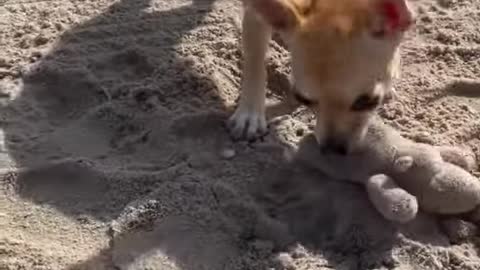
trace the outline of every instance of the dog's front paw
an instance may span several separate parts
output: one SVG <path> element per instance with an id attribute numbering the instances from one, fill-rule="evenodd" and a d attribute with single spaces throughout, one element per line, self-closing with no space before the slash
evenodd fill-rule
<path id="1" fill-rule="evenodd" d="M 229 131 L 232 137 L 237 140 L 254 140 L 262 137 L 266 135 L 268 131 L 268 128 L 266 120 L 265 113 L 255 110 L 247 109 L 239 107 L 229 119 L 227 125 Z"/>
<path id="2" fill-rule="evenodd" d="M 389 87 L 385 89 L 385 93 L 383 102 L 386 103 L 392 102 L 393 101 L 397 99 L 398 95 L 396 89 L 393 87 Z"/>

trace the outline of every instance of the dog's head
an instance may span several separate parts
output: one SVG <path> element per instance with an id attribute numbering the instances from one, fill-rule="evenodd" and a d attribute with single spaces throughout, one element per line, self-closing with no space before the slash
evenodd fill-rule
<path id="1" fill-rule="evenodd" d="M 286 39 L 292 55 L 292 70 L 296 88 L 294 94 L 298 100 L 308 106 L 314 111 L 317 120 L 315 132 L 318 143 L 327 149 L 346 153 L 361 142 L 365 134 L 367 123 L 376 107 L 383 102 L 384 88 L 378 83 L 386 75 L 404 32 L 412 24 L 413 16 L 405 0 L 244 0 L 249 7 L 256 11 L 259 16 Z"/>

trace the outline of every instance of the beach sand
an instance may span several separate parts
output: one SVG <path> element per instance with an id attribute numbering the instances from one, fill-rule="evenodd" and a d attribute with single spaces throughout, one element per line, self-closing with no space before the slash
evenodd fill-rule
<path id="1" fill-rule="evenodd" d="M 329 181 L 308 168 L 283 162 L 285 147 L 296 145 L 312 128 L 313 118 L 305 108 L 295 108 L 291 114 L 272 115 L 270 133 L 263 142 L 250 143 L 232 142 L 223 126 L 235 105 L 241 76 L 239 40 L 241 7 L 238 0 L 0 0 L 0 265 L 0 269 L 56 269 L 187 270 L 284 269 L 288 270 L 343 269 L 480 269 L 479 239 L 473 235 L 455 242 L 438 224 L 437 218 L 422 214 L 408 226 L 388 223 L 372 208 L 362 187 L 350 183 Z M 463 146 L 480 155 L 480 0 L 423 0 L 414 3 L 418 14 L 418 25 L 409 32 L 403 47 L 403 77 L 395 83 L 399 97 L 380 111 L 381 116 L 405 136 L 422 142 Z M 268 64 L 268 102 L 281 102 L 288 87 L 288 54 L 280 44 L 272 41 Z M 467 232 L 470 224 L 459 224 Z"/>

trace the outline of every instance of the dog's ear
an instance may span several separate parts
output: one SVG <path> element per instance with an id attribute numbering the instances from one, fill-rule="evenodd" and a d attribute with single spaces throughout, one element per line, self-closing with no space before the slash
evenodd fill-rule
<path id="1" fill-rule="evenodd" d="M 282 31 L 286 31 L 294 29 L 299 23 L 299 13 L 295 1 L 309 1 L 307 0 L 244 0 L 244 3 L 251 8 L 263 19 L 269 24 L 276 30 Z"/>
<path id="2" fill-rule="evenodd" d="M 374 10 L 375 14 L 374 17 L 374 22 L 372 26 L 372 33 L 374 37 L 379 38 L 387 37 L 395 34 L 405 32 L 414 22 L 414 16 L 412 11 L 407 2 L 409 0 L 378 0 L 375 4 Z"/>

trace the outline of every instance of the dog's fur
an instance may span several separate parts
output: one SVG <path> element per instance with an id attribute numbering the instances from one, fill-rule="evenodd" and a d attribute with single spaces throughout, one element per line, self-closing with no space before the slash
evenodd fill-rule
<path id="1" fill-rule="evenodd" d="M 312 109 L 316 117 L 315 135 L 319 144 L 324 147 L 347 152 L 361 142 L 364 136 L 367 123 L 375 109 L 385 97 L 393 93 L 392 80 L 398 76 L 399 62 L 398 48 L 404 32 L 413 21 L 413 16 L 405 0 L 244 0 L 243 27 L 243 77 L 240 101 L 238 107 L 229 120 L 229 127 L 232 137 L 254 139 L 265 134 L 267 130 L 265 115 L 265 94 L 266 74 L 264 63 L 269 41 L 273 31 L 278 32 L 286 42 L 291 54 L 295 96 Z M 393 4 L 394 14 L 385 9 L 385 4 Z"/>

